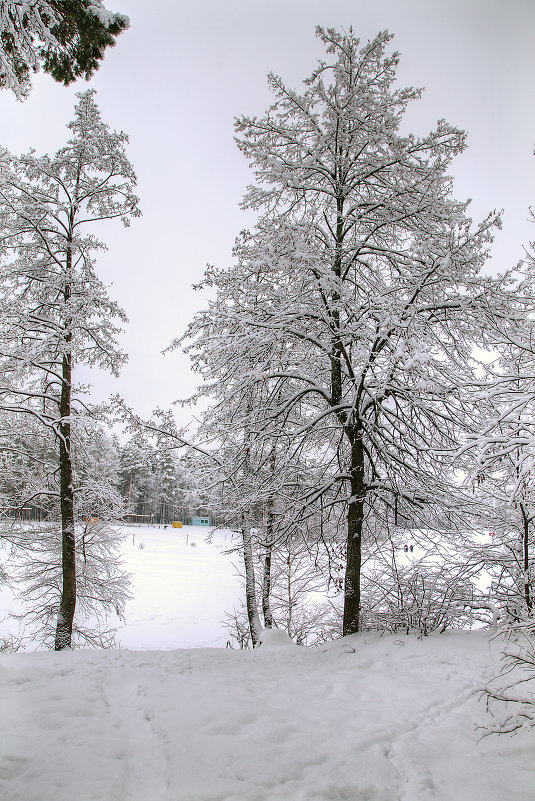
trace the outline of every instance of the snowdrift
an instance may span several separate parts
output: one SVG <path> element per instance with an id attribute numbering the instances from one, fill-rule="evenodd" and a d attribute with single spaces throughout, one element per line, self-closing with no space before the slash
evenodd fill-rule
<path id="1" fill-rule="evenodd" d="M 485 708 L 475 691 L 498 671 L 499 643 L 484 632 L 450 632 L 427 638 L 357 635 L 316 648 L 299 648 L 275 633 L 258 650 L 242 652 L 223 648 L 135 652 L 123 650 L 0 654 L 1 731 L 0 798 L 11 801 L 436 801 L 534 801 L 533 743 L 524 731 L 514 737 L 481 737 Z"/>

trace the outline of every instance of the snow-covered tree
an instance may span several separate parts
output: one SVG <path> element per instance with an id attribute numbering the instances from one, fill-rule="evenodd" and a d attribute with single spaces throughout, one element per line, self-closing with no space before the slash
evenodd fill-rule
<path id="1" fill-rule="evenodd" d="M 5 551 L 5 572 L 14 592 L 23 637 L 47 646 L 54 642 L 62 574 L 60 508 L 57 486 L 58 454 L 52 433 L 32 418 L 21 420 L 21 415 L 5 413 L 1 416 L 10 418 L 2 427 L 0 435 L 0 454 L 1 540 L 12 547 Z M 73 645 L 108 644 L 113 641 L 113 623 L 117 614 L 121 617 L 128 594 L 128 578 L 122 569 L 118 552 L 123 533 L 112 523 L 123 515 L 123 503 L 117 489 L 117 453 L 112 441 L 99 424 L 87 417 L 78 416 L 72 434 L 73 474 L 76 491 L 75 516 L 76 599 L 77 614 L 73 623 Z"/>
<path id="2" fill-rule="evenodd" d="M 57 505 L 57 494 L 55 484 L 55 477 L 57 473 L 57 453 L 49 433 L 40 426 L 38 422 L 30 418 L 24 420 L 10 412 L 0 412 L 0 517 L 15 518 L 23 515 L 23 509 L 34 505 L 40 508 L 44 516 Z"/>
<path id="3" fill-rule="evenodd" d="M 276 439 L 318 467 L 315 487 L 307 487 L 290 510 L 297 519 L 310 504 L 323 497 L 327 509 L 344 508 L 346 531 L 344 635 L 359 630 L 362 547 L 371 519 L 376 529 L 381 520 L 436 525 L 453 492 L 442 453 L 452 449 L 472 410 L 458 387 L 473 380 L 473 343 L 477 340 L 478 310 L 486 289 L 479 274 L 498 218 L 493 214 L 476 227 L 466 215 L 467 204 L 453 201 L 447 170 L 453 157 L 465 148 L 465 135 L 442 120 L 428 136 L 400 135 L 399 127 L 408 103 L 420 96 L 419 90 L 394 88 L 398 54 L 387 55 L 390 36 L 383 32 L 362 47 L 351 30 L 347 35 L 317 29 L 331 59 L 314 70 L 303 93 L 294 92 L 273 75 L 268 78 L 277 100 L 262 118 L 243 118 L 237 122 L 238 144 L 251 163 L 257 182 L 245 197 L 244 206 L 261 212 L 257 228 L 237 241 L 235 266 L 227 270 L 210 269 L 205 280 L 217 297 L 190 327 L 191 352 L 215 393 L 217 382 L 224 383 L 225 403 L 236 409 L 246 386 L 258 402 L 252 415 L 242 412 L 241 421 L 258 444 Z"/>
<path id="4" fill-rule="evenodd" d="M 100 0 L 1 0 L 0 5 L 0 87 L 11 89 L 19 100 L 27 96 L 31 87 L 31 73 L 38 71 L 41 67 L 57 81 L 67 85 L 81 77 L 88 79 L 98 69 L 107 47 L 114 46 L 118 35 L 129 26 L 129 18 L 122 14 L 109 12 Z"/>
<path id="5" fill-rule="evenodd" d="M 101 119 L 92 89 L 79 95 L 68 143 L 52 157 L 29 154 L 18 157 L 3 152 L 0 167 L 0 221 L 4 259 L 1 266 L 0 327 L 0 409 L 32 420 L 52 436 L 58 458 L 57 491 L 59 495 L 62 536 L 62 581 L 57 618 L 56 650 L 69 646 L 76 601 L 75 501 L 77 492 L 72 438 L 77 422 L 90 412 L 75 381 L 75 365 L 84 363 L 117 373 L 125 358 L 116 345 L 116 336 L 125 313 L 108 296 L 107 291 L 95 272 L 95 254 L 105 246 L 86 228 L 117 217 L 127 226 L 131 217 L 139 215 L 138 201 L 133 192 L 136 177 L 125 153 L 126 134 L 111 132 Z"/>
<path id="6" fill-rule="evenodd" d="M 535 682 L 535 557 L 535 474 L 535 345 L 533 335 L 533 323 L 535 311 L 535 243 L 531 243 L 523 262 L 501 278 L 508 300 L 506 309 L 490 295 L 487 302 L 488 348 L 485 384 L 476 394 L 482 410 L 480 424 L 467 439 L 460 451 L 469 483 L 473 482 L 492 536 L 487 542 L 473 548 L 469 558 L 480 561 L 489 575 L 488 600 L 496 605 L 502 633 L 506 640 L 502 673 L 487 686 L 486 694 L 491 702 L 499 702 L 505 713 L 491 731 L 513 732 L 524 726 L 534 726 L 535 718 L 531 688 Z"/>
<path id="7" fill-rule="evenodd" d="M 442 533 L 436 536 L 430 531 L 409 531 L 401 529 L 380 540 L 369 554 L 363 569 L 363 617 L 367 627 L 381 630 L 415 632 L 424 637 L 433 631 L 443 632 L 448 628 L 469 628 L 474 620 L 474 609 L 482 609 L 486 600 L 477 590 L 474 578 L 480 571 L 478 565 L 465 557 L 465 552 L 461 542 L 453 543 Z M 462 537 L 468 538 L 471 532 L 465 532 Z"/>
<path id="8" fill-rule="evenodd" d="M 505 641 L 500 672 L 482 689 L 482 696 L 486 699 L 487 708 L 493 719 L 486 728 L 488 734 L 514 734 L 523 729 L 535 729 L 535 628 L 532 619 L 526 619 L 508 626 L 504 634 Z"/>
<path id="9" fill-rule="evenodd" d="M 197 397 L 209 397 L 213 402 L 203 416 L 196 441 L 201 442 L 205 455 L 198 460 L 198 483 L 204 487 L 205 501 L 208 507 L 241 535 L 240 550 L 242 554 L 247 615 L 251 642 L 256 646 L 262 627 L 259 610 L 261 604 L 265 627 L 272 627 L 272 617 L 270 605 L 272 559 L 286 542 L 301 531 L 312 512 L 308 509 L 299 526 L 287 512 L 296 496 L 296 488 L 314 484 L 308 468 L 280 437 L 278 426 L 273 429 L 272 436 L 259 437 L 254 434 L 265 424 L 265 405 L 273 389 L 270 383 L 255 382 L 235 366 L 251 365 L 251 352 L 233 351 L 229 340 L 227 353 L 233 356 L 222 360 L 205 358 L 210 347 L 208 341 L 218 350 L 217 338 L 212 340 L 207 334 L 207 350 L 200 359 L 194 356 L 194 363 L 207 381 L 200 386 Z M 264 561 L 260 570 L 256 557 L 260 547 Z"/>
<path id="10" fill-rule="evenodd" d="M 113 523 L 122 517 L 124 505 L 117 488 L 117 454 L 104 430 L 90 419 L 77 419 L 72 433 L 73 477 L 76 490 L 75 513 L 76 612 L 73 622 L 71 645 L 109 645 L 113 643 L 114 624 L 118 616 L 122 619 L 125 604 L 129 596 L 129 578 L 122 567 L 119 551 L 124 533 Z M 62 584 L 62 534 L 57 522 L 59 509 L 57 496 L 45 519 L 31 521 L 29 529 L 11 525 L 4 533 L 15 535 L 15 548 L 10 561 L 10 576 L 16 595 L 17 614 L 24 636 L 47 646 L 55 641 L 57 624 L 58 602 Z M 50 446 L 49 452 L 54 455 L 57 469 L 58 456 Z M 32 464 L 25 474 L 26 481 L 30 475 Z"/>
<path id="11" fill-rule="evenodd" d="M 187 439 L 186 432 L 178 430 L 171 410 L 155 409 L 151 420 L 143 419 L 134 413 L 119 396 L 112 399 L 116 413 L 124 425 L 124 430 L 132 436 L 120 450 L 120 490 L 130 513 L 150 516 L 154 522 L 167 523 L 175 519 L 186 519 L 193 514 L 206 515 L 209 492 L 205 491 L 206 479 L 206 463 L 198 458 L 213 460 L 214 456 Z M 181 451 L 180 460 L 176 454 Z"/>
<path id="12" fill-rule="evenodd" d="M 341 630 L 339 610 L 332 600 L 329 590 L 329 575 L 328 556 L 315 539 L 307 540 L 304 531 L 302 537 L 295 535 L 280 542 L 270 552 L 269 626 L 264 613 L 264 621 L 266 628 L 274 627 L 285 630 L 298 645 L 314 645 L 340 636 Z M 231 612 L 227 612 L 225 624 L 232 641 L 237 643 L 240 648 L 248 647 L 252 641 L 251 630 L 245 604 Z M 265 576 L 265 547 L 258 536 L 254 542 L 254 555 L 255 569 L 260 577 Z"/>
<path id="13" fill-rule="evenodd" d="M 155 462 L 156 496 L 155 494 L 156 507 L 159 518 L 162 522 L 169 522 L 169 517 L 173 506 L 177 500 L 177 468 L 175 451 L 165 448 L 155 454 Z"/>
<path id="14" fill-rule="evenodd" d="M 513 318 L 508 320 L 494 314 L 490 317 L 495 349 L 487 369 L 486 386 L 479 393 L 483 410 L 481 426 L 466 442 L 462 453 L 472 458 L 466 461 L 468 478 L 475 483 L 481 506 L 488 516 L 488 527 L 494 534 L 492 542 L 479 549 L 493 577 L 493 588 L 505 617 L 516 621 L 532 614 L 535 608 L 535 560 L 533 552 L 535 540 L 535 477 L 534 473 L 535 455 L 535 387 L 534 383 L 535 351 L 532 339 L 532 316 L 535 309 L 535 294 L 529 269 L 522 282 L 514 285 Z"/>
<path id="15" fill-rule="evenodd" d="M 124 502 L 119 491 L 119 455 L 113 442 L 104 429 L 89 418 L 83 421 L 79 420 L 73 431 L 72 443 L 73 461 L 75 472 L 75 482 L 78 489 L 76 495 L 76 511 L 78 520 L 98 519 L 109 521 L 118 521 L 124 513 Z"/>
<path id="16" fill-rule="evenodd" d="M 140 436 L 133 436 L 121 447 L 119 462 L 119 482 L 120 490 L 125 502 L 127 512 L 143 514 L 146 502 L 150 500 L 150 508 L 152 509 L 155 492 L 155 482 L 153 469 L 155 460 L 154 447 Z"/>

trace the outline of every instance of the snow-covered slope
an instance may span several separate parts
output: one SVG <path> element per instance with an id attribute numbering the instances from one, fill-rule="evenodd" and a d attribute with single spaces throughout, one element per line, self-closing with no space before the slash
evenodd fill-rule
<path id="1" fill-rule="evenodd" d="M 220 620 L 239 600 L 241 589 L 232 564 L 238 558 L 223 554 L 232 544 L 230 533 L 218 532 L 212 546 L 204 543 L 205 529 L 142 529 L 129 531 L 123 549 L 127 569 L 132 573 L 134 597 L 126 609 L 127 625 L 117 633 L 122 646 L 143 650 L 89 651 L 0 654 L 0 801 L 436 801 L 535 801 L 534 748 L 528 734 L 480 739 L 486 711 L 473 692 L 498 671 L 499 642 L 484 632 L 453 632 L 418 640 L 414 637 L 359 635 L 313 649 L 297 648 L 283 632 L 266 633 L 258 651 L 244 652 L 215 648 L 172 649 L 227 642 Z"/>
<path id="2" fill-rule="evenodd" d="M 448 633 L 419 640 L 414 637 L 359 635 L 313 649 L 300 648 L 272 636 L 254 653 L 212 648 L 169 651 L 89 651 L 0 655 L 0 741 L 4 745 L 0 769 L 0 798 L 6 801 L 430 801 L 534 801 L 533 743 L 526 732 L 513 737 L 481 737 L 475 727 L 485 722 L 484 707 L 472 693 L 496 671 L 498 643 L 481 631 Z"/>

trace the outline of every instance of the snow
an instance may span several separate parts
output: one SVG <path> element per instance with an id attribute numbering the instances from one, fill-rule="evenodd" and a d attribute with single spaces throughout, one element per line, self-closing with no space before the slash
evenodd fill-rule
<path id="1" fill-rule="evenodd" d="M 242 590 L 236 566 L 240 560 L 239 554 L 225 553 L 236 544 L 230 531 L 197 526 L 184 526 L 180 529 L 168 527 L 135 526 L 126 527 L 121 557 L 126 571 L 130 574 L 132 599 L 126 604 L 126 625 L 117 620 L 111 622 L 118 627 L 117 640 L 121 647 L 141 650 L 198 647 L 225 647 L 229 635 L 221 624 L 225 613 L 240 605 Z M 0 610 L 20 611 L 9 588 L 0 586 Z M 0 614 L 0 637 L 16 636 L 18 628 L 14 621 Z M 7 546 L 0 554 L 0 563 L 7 561 L 9 550 Z M 208 534 L 212 534 L 212 544 L 205 542 Z M 31 643 L 24 646 L 26 650 L 32 649 Z"/>
<path id="2" fill-rule="evenodd" d="M 211 530 L 200 526 L 184 526 L 180 529 L 157 527 L 131 527 L 122 546 L 126 569 L 132 576 L 132 600 L 126 606 L 126 625 L 118 630 L 119 645 L 127 648 L 146 649 L 161 649 L 210 646 L 225 647 L 228 635 L 222 624 L 224 613 L 239 605 L 241 594 L 241 584 L 234 565 L 239 562 L 239 555 L 224 553 L 234 545 L 231 532 L 225 530 L 213 532 L 212 545 L 204 541 Z"/>
<path id="3" fill-rule="evenodd" d="M 258 639 L 258 647 L 262 647 L 264 650 L 268 649 L 270 650 L 291 647 L 297 647 L 286 631 L 276 628 L 263 630 Z"/>
<path id="4" fill-rule="evenodd" d="M 358 635 L 318 648 L 271 648 L 245 652 L 222 649 L 198 649 L 167 651 L 85 651 L 2 655 L 0 689 L 2 700 L 1 741 L 6 744 L 0 774 L 0 797 L 13 801 L 149 801 L 397 801 L 532 801 L 535 781 L 532 765 L 532 745 L 526 736 L 480 738 L 475 726 L 484 722 L 484 708 L 472 693 L 494 672 L 497 645 L 483 632 L 460 632 L 426 638 Z"/>
<path id="5" fill-rule="evenodd" d="M 128 626 L 120 633 L 121 641 L 159 650 L 93 650 L 0 654 L 0 741 L 4 746 L 0 764 L 0 799 L 8 801 L 341 801 L 534 801 L 533 741 L 527 731 L 513 736 L 480 737 L 487 718 L 476 691 L 498 672 L 500 642 L 485 631 L 453 632 L 422 638 L 364 633 L 313 648 L 298 647 L 281 631 L 264 632 L 262 645 L 254 651 L 175 647 L 190 638 L 189 645 L 217 640 L 216 607 L 239 586 L 229 556 L 223 555 L 224 534 L 207 546 L 202 529 L 195 529 L 196 547 L 191 547 L 190 530 L 137 530 L 125 547 L 128 567 L 134 570 L 135 599 L 127 610 Z M 222 590 L 214 579 L 229 583 Z"/>

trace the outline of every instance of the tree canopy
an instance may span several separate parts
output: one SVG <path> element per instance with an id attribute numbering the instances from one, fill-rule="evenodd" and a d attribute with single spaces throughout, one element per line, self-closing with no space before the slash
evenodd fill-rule
<path id="1" fill-rule="evenodd" d="M 81 77 L 89 79 L 99 67 L 107 48 L 115 45 L 117 36 L 129 26 L 129 18 L 123 14 L 109 12 L 100 0 L 1 0 L 0 5 L 0 87 L 11 89 L 20 100 L 29 93 L 31 86 L 31 74 L 41 68 L 59 82 L 67 85 Z"/>
<path id="2" fill-rule="evenodd" d="M 479 276 L 499 217 L 493 213 L 477 226 L 467 215 L 467 203 L 454 200 L 447 170 L 454 156 L 465 148 L 465 135 L 442 120 L 427 136 L 402 135 L 399 127 L 408 104 L 419 97 L 419 90 L 394 88 L 398 55 L 388 53 L 391 36 L 383 32 L 363 46 L 355 34 L 316 29 L 329 57 L 305 82 L 305 92 L 293 91 L 273 74 L 268 78 L 276 100 L 263 117 L 237 120 L 237 143 L 252 165 L 257 184 L 249 188 L 243 204 L 261 213 L 256 229 L 237 240 L 235 265 L 226 270 L 208 270 L 207 284 L 217 290 L 209 310 L 198 315 L 189 331 L 195 363 L 208 381 L 205 391 L 217 397 L 217 409 L 227 409 L 227 424 L 243 430 L 242 446 L 274 440 L 316 464 L 316 488 L 293 503 L 294 516 L 322 496 L 326 508 L 344 509 L 347 525 L 344 634 L 359 630 L 361 547 L 380 521 L 430 522 L 447 504 L 453 486 L 438 451 L 451 450 L 470 415 L 469 400 L 458 389 L 472 380 L 476 366 L 472 348 L 478 337 L 481 300 L 492 283 Z M 243 397 L 255 399 L 249 408 Z"/>

